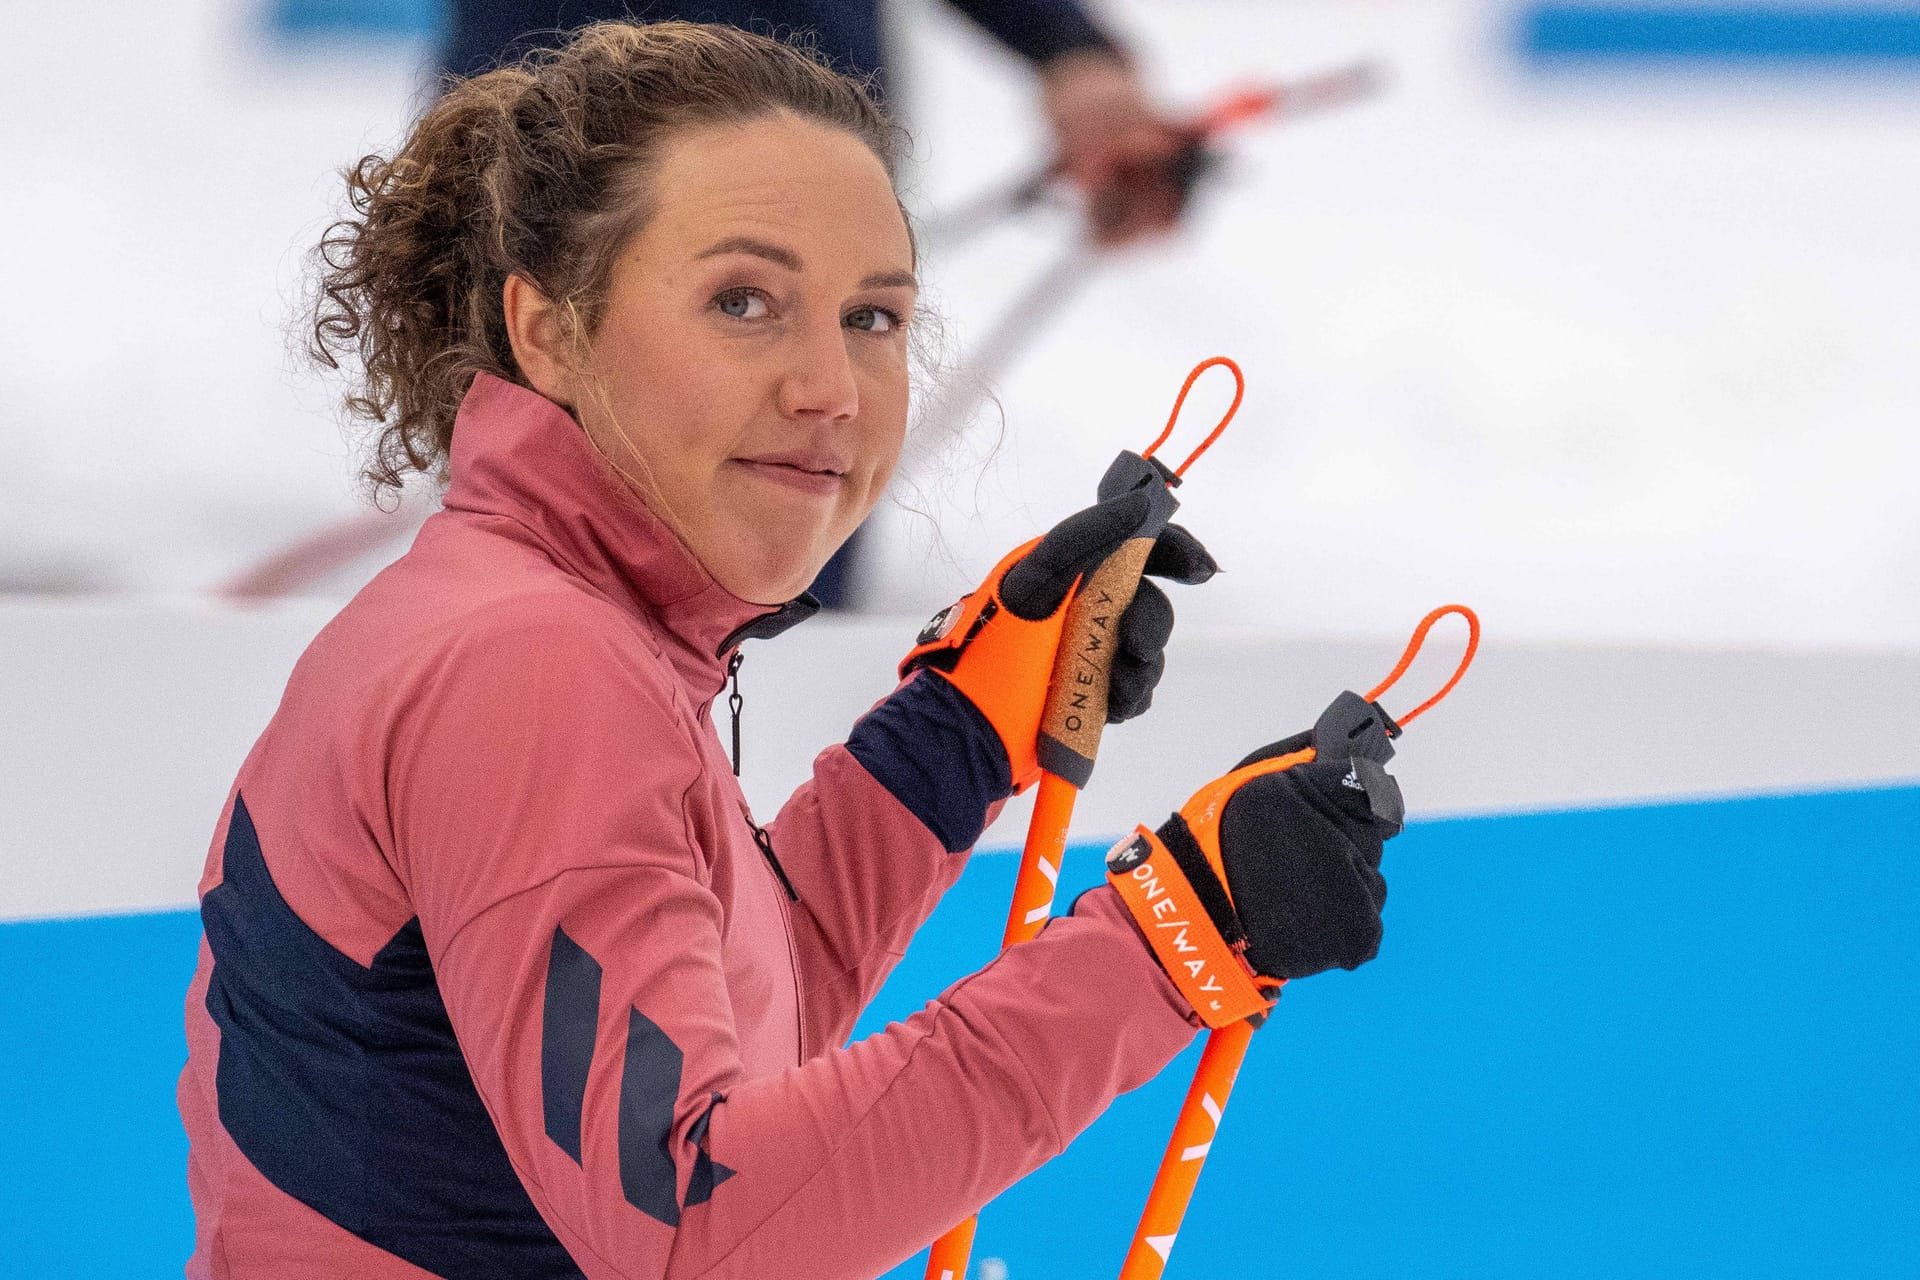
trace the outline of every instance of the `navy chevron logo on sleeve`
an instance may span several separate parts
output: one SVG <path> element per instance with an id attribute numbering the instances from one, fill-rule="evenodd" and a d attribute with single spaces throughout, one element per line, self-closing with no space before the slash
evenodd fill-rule
<path id="1" fill-rule="evenodd" d="M 620 1095 L 618 1139 L 622 1190 L 627 1201 L 639 1210 L 669 1226 L 678 1226 L 680 1209 L 676 1192 L 676 1168 L 669 1146 L 683 1063 L 681 1051 L 658 1025 L 632 1007 Z"/>
<path id="2" fill-rule="evenodd" d="M 683 1054 L 664 1031 L 636 1008 L 630 1009 L 629 1032 L 620 1094 L 619 1139 L 621 1185 L 626 1199 L 636 1208 L 668 1226 L 678 1226 L 681 1208 L 676 1192 L 677 1168 L 671 1152 L 671 1134 L 682 1074 Z M 713 1161 L 704 1144 L 713 1109 L 724 1097 L 712 1094 L 708 1108 L 692 1125 L 687 1136 L 697 1149 L 684 1205 L 689 1208 L 707 1202 L 717 1187 L 736 1172 Z"/>
<path id="3" fill-rule="evenodd" d="M 578 1164 L 581 1160 L 581 1132 L 586 1090 L 595 1044 L 602 977 L 602 966 L 557 926 L 551 944 L 543 1013 L 541 1071 L 545 1129 L 549 1137 Z"/>
<path id="4" fill-rule="evenodd" d="M 617 1134 L 622 1192 L 631 1205 L 669 1227 L 678 1225 L 682 1205 L 677 1194 L 677 1167 L 671 1151 L 671 1136 L 682 1076 L 683 1054 L 663 1029 L 632 1007 L 622 1071 Z M 580 1164 L 585 1096 L 595 1048 L 603 967 L 559 926 L 551 939 L 542 1028 L 542 1094 L 546 1132 L 575 1162 Z M 716 1092 L 687 1135 L 696 1150 L 684 1207 L 705 1203 L 735 1171 L 713 1161 L 705 1143 L 713 1108 L 725 1099 Z"/>

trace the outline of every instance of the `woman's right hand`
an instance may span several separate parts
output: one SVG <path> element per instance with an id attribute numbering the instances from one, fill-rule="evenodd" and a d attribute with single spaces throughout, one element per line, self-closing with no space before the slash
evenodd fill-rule
<path id="1" fill-rule="evenodd" d="M 904 684 L 857 724 L 846 746 L 867 771 L 928 826 L 950 852 L 971 848 L 996 804 L 1041 776 L 1040 729 L 1069 608 L 1082 583 L 1134 538 L 1153 539 L 1142 569 L 1148 575 L 1189 584 L 1204 582 L 1218 571 L 1215 562 L 1194 536 L 1166 519 L 1173 503 L 1159 465 L 1124 454 L 1103 482 L 1099 500 L 1005 557 L 980 587 L 934 617 L 899 667 L 903 680 L 925 667 L 927 673 Z M 1148 708 L 1165 664 L 1165 652 L 1173 627 L 1173 608 L 1165 593 L 1143 578 L 1131 602 L 1111 623 L 1112 659 L 1104 697 L 1095 702 L 1108 724 L 1137 716 Z M 1118 486 L 1132 472 L 1151 476 L 1144 488 Z"/>
<path id="2" fill-rule="evenodd" d="M 959 690 L 994 730 L 1007 755 L 1012 790 L 1022 790 L 1039 779 L 1038 737 L 1068 608 L 1080 587 L 1112 556 L 1137 537 L 1153 539 L 1135 595 L 1111 625 L 1114 652 L 1101 705 L 1108 723 L 1118 723 L 1146 712 L 1165 667 L 1165 652 L 1175 623 L 1172 603 L 1150 577 L 1191 585 L 1208 581 L 1219 568 L 1199 539 L 1167 517 L 1173 506 L 1168 490 L 1170 471 L 1125 454 L 1102 482 L 1098 501 L 1008 554 L 976 590 L 934 616 L 900 666 L 902 678 L 925 666 Z M 1139 487 L 1124 487 L 1123 481 L 1134 475 L 1152 477 Z"/>
<path id="3" fill-rule="evenodd" d="M 1379 870 L 1384 842 L 1400 831 L 1404 811 L 1398 784 L 1385 770 L 1398 728 L 1377 705 L 1346 692 L 1323 713 L 1313 730 L 1269 745 L 1206 785 L 1154 832 L 1142 827 L 1109 856 L 1109 876 L 1169 976 L 1208 1026 L 1221 1027 L 1265 1011 L 1280 983 L 1337 967 L 1353 969 L 1377 955 L 1387 888 Z"/>

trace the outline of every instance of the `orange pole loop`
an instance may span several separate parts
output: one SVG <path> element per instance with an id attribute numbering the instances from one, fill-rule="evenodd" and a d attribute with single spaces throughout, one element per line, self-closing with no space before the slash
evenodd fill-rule
<path id="1" fill-rule="evenodd" d="M 1178 421 L 1189 391 L 1203 373 L 1216 366 L 1229 369 L 1236 384 L 1233 400 L 1213 430 L 1174 472 L 1176 477 L 1183 477 L 1187 469 L 1212 446 L 1232 421 L 1244 398 L 1245 380 L 1240 366 L 1230 357 L 1216 356 L 1200 362 L 1190 373 L 1182 386 L 1165 427 L 1140 456 L 1151 459 L 1157 449 L 1170 437 Z"/>
<path id="2" fill-rule="evenodd" d="M 1375 702 L 1404 675 L 1422 648 L 1429 631 L 1438 620 L 1450 614 L 1456 614 L 1464 618 L 1468 626 L 1468 640 L 1462 657 L 1451 678 L 1433 695 L 1397 720 L 1403 727 L 1445 698 L 1462 678 L 1475 657 L 1480 637 L 1480 624 L 1476 613 L 1469 606 L 1450 604 L 1439 607 L 1427 614 L 1418 625 L 1400 659 L 1384 681 L 1367 694 L 1368 702 Z"/>

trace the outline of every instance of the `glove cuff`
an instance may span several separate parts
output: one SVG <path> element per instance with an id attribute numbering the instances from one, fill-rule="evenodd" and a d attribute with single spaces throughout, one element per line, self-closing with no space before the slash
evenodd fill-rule
<path id="1" fill-rule="evenodd" d="M 1262 990 L 1244 957 L 1246 943 L 1222 880 L 1209 865 L 1184 821 L 1177 814 L 1167 826 L 1178 824 L 1173 845 L 1192 844 L 1187 857 L 1179 856 L 1159 834 L 1141 826 L 1108 854 L 1108 876 L 1164 970 L 1204 1023 L 1216 1029 L 1265 1015 L 1274 1003 Z"/>
<path id="2" fill-rule="evenodd" d="M 857 762 L 924 824 L 950 853 L 971 848 L 979 839 L 993 805 L 1013 792 L 1006 752 L 994 727 L 958 688 L 929 674 L 908 680 L 857 722 L 845 745 Z"/>
<path id="3" fill-rule="evenodd" d="M 1037 754 L 1040 722 L 1053 662 L 1065 624 L 1067 601 L 1063 601 L 1047 618 L 1027 621 L 999 601 L 999 586 L 1006 573 L 1041 541 L 1036 538 L 1015 549 L 998 564 L 982 586 L 932 618 L 900 665 L 902 678 L 921 667 L 930 668 L 962 694 L 994 730 L 1005 753 L 1013 788 L 1017 793 L 1038 780 L 1041 770 Z"/>

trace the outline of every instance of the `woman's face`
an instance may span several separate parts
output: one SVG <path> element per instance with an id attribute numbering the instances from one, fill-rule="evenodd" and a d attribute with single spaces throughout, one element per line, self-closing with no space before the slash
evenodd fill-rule
<path id="1" fill-rule="evenodd" d="M 773 605 L 799 594 L 875 505 L 902 450 L 908 406 L 907 324 L 917 297 L 909 235 L 883 165 L 861 141 L 838 129 L 783 115 L 738 125 L 689 129 L 669 143 L 650 182 L 657 211 L 616 260 L 606 310 L 573 386 L 572 404 L 592 439 L 725 588 L 746 601 Z"/>

